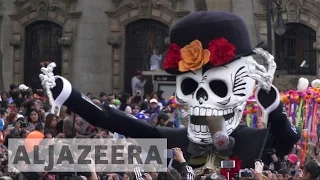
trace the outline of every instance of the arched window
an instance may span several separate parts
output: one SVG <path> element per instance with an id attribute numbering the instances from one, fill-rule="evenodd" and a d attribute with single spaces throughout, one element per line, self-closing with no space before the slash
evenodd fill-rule
<path id="1" fill-rule="evenodd" d="M 33 89 L 42 88 L 40 78 L 39 80 L 40 68 L 43 67 L 48 62 L 55 62 L 57 66 L 54 70 L 55 75 L 61 75 L 62 45 L 58 43 L 58 39 L 62 36 L 62 27 L 52 22 L 46 21 L 38 21 L 27 26 L 25 30 L 25 43 L 24 66 L 24 83 L 28 86 L 32 87 Z"/>
<path id="2" fill-rule="evenodd" d="M 131 92 L 131 80 L 133 76 L 135 76 L 137 70 L 149 70 L 150 68 L 149 61 L 152 54 L 153 49 L 157 49 L 160 54 L 164 53 L 167 47 L 164 40 L 169 34 L 169 27 L 166 25 L 158 21 L 149 19 L 141 19 L 131 23 L 126 26 L 126 36 L 125 59 L 125 70 L 124 74 L 125 80 L 125 92 Z M 146 94 L 152 88 L 144 86 L 146 87 Z"/>
<path id="3" fill-rule="evenodd" d="M 275 34 L 275 60 L 277 64 L 277 70 L 284 70 L 287 74 L 296 75 L 316 75 L 317 73 L 316 51 L 313 47 L 313 44 L 316 40 L 316 32 L 312 29 L 304 24 L 296 23 L 288 23 L 285 34 L 281 36 Z M 307 61 L 304 67 L 300 67 L 303 61 Z"/>

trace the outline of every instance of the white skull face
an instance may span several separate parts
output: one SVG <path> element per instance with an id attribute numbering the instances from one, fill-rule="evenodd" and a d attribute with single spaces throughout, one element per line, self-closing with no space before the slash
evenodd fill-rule
<path id="1" fill-rule="evenodd" d="M 208 144 L 212 143 L 212 136 L 207 125 L 197 125 L 197 123 L 192 121 L 192 116 L 223 116 L 226 121 L 226 131 L 229 136 L 239 124 L 242 118 L 242 115 L 247 99 L 252 95 L 255 84 L 255 80 L 251 79 L 248 75 L 248 71 L 255 69 L 255 66 L 248 63 L 248 60 L 253 60 L 252 56 L 244 57 L 224 66 L 216 67 L 210 69 L 204 72 L 203 69 L 198 70 L 194 72 L 190 72 L 177 76 L 176 100 L 180 103 L 188 104 L 188 112 L 191 117 L 188 127 L 188 138 L 195 143 L 202 144 Z"/>

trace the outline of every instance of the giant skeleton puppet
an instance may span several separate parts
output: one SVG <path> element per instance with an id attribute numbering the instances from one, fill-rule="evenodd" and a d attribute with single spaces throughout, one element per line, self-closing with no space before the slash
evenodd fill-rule
<path id="1" fill-rule="evenodd" d="M 272 84 L 274 74 L 276 67 L 273 56 L 260 48 L 252 49 L 248 31 L 244 22 L 241 18 L 233 14 L 224 12 L 194 12 L 184 17 L 174 25 L 170 33 L 170 44 L 163 66 L 166 71 L 177 76 L 176 98 L 179 103 L 188 105 L 190 118 L 188 127 L 176 129 L 165 127 L 154 126 L 144 121 L 139 121 L 135 117 L 106 105 L 102 108 L 92 103 L 90 99 L 72 87 L 69 81 L 60 76 L 53 76 L 52 71 L 54 64 L 50 64 L 47 68 L 43 68 L 40 77 L 49 97 L 51 96 L 52 113 L 58 113 L 63 104 L 85 119 L 92 125 L 110 130 L 132 138 L 167 138 L 168 148 L 180 147 L 183 151 L 189 164 L 196 169 L 206 166 L 220 166 L 220 161 L 229 157 L 236 157 L 242 160 L 242 168 L 254 166 L 266 139 L 265 148 L 275 148 L 279 156 L 287 155 L 300 137 L 300 131 L 293 126 L 288 119 L 279 97 L 279 92 Z M 241 124 L 242 115 L 246 102 L 253 92 L 256 86 L 255 94 L 257 102 L 265 112 L 265 120 L 270 128 L 266 129 L 256 129 L 247 127 Z M 255 61 L 252 56 L 255 53 L 261 55 L 266 61 L 268 65 L 266 69 Z M 272 159 L 263 153 L 261 159 L 266 163 L 270 163 Z"/>

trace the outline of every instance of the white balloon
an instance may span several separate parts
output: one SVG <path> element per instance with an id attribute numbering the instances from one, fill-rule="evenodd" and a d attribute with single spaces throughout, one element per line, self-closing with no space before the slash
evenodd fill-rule
<path id="1" fill-rule="evenodd" d="M 314 88 L 320 88 L 320 79 L 316 79 L 311 82 L 311 86 Z"/>
<path id="2" fill-rule="evenodd" d="M 307 89 L 309 85 L 309 83 L 308 79 L 307 79 L 303 77 L 301 77 L 298 82 L 297 88 L 298 92 L 305 92 Z"/>

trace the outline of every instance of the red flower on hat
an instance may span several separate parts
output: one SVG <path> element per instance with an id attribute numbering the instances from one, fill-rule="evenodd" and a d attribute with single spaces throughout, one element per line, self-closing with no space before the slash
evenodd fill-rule
<path id="1" fill-rule="evenodd" d="M 168 52 L 166 53 L 166 57 L 163 63 L 163 68 L 168 69 L 174 68 L 178 68 L 179 61 L 181 60 L 180 48 L 177 44 L 173 43 L 174 44 L 170 44 L 168 48 Z"/>
<path id="2" fill-rule="evenodd" d="M 208 50 L 210 51 L 210 61 L 214 66 L 218 66 L 223 65 L 231 61 L 234 57 L 236 53 L 236 49 L 234 45 L 224 38 L 217 38 L 219 39 L 215 39 L 209 42 Z"/>
<path id="3" fill-rule="evenodd" d="M 230 160 L 234 160 L 235 162 L 235 168 L 230 169 L 229 173 L 229 177 L 233 177 L 235 173 L 236 174 L 240 172 L 239 171 L 241 168 L 242 161 L 237 157 L 235 156 L 231 158 L 228 159 Z M 221 168 L 220 170 L 220 174 L 226 177 L 227 177 L 228 173 L 228 169 L 224 168 Z"/>

